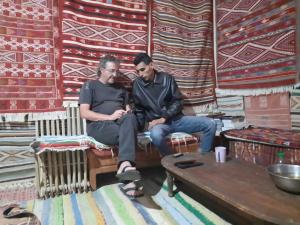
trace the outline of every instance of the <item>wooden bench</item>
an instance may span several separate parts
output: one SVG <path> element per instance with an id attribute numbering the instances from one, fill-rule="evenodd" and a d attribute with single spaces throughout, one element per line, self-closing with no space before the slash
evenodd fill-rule
<path id="1" fill-rule="evenodd" d="M 39 154 L 35 154 L 36 170 L 36 185 L 40 197 L 45 197 L 68 193 L 86 191 L 91 188 L 95 190 L 97 186 L 96 179 L 97 174 L 100 174 L 117 171 L 117 156 L 118 154 L 117 147 L 111 145 L 109 149 L 98 150 L 96 149 L 69 151 L 67 145 L 65 150 L 57 151 L 47 151 Z M 80 118 L 79 107 L 66 107 L 66 113 L 67 115 L 65 119 L 45 120 L 36 121 L 36 137 L 51 136 L 63 136 L 86 135 L 86 121 Z M 138 151 L 136 153 L 136 159 L 137 167 L 141 168 L 160 165 L 160 156 L 157 150 L 150 143 L 139 143 Z M 182 134 L 170 137 L 170 143 L 174 152 L 193 152 L 198 150 L 198 138 L 187 134 L 187 138 L 182 138 Z"/>
<path id="2" fill-rule="evenodd" d="M 116 148 L 112 150 L 113 154 L 108 151 L 99 151 L 92 149 L 87 153 L 88 157 L 90 177 L 90 184 L 93 189 L 96 189 L 97 186 L 96 181 L 96 175 L 109 172 L 113 172 L 117 171 L 117 153 Z M 161 157 L 158 150 L 150 143 L 144 145 L 140 143 L 137 148 L 136 155 L 136 168 L 142 168 L 161 165 L 160 164 Z M 178 138 L 182 133 L 171 134 L 168 138 L 168 141 L 174 153 L 179 152 L 194 152 L 198 150 L 198 138 L 194 136 L 188 135 L 184 141 L 182 137 Z M 139 144 L 139 137 L 138 142 Z"/>

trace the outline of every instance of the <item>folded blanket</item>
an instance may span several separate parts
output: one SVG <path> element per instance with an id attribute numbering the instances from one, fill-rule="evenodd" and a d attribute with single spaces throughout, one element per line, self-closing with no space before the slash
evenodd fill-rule
<path id="1" fill-rule="evenodd" d="M 68 150 L 72 151 L 77 150 L 86 150 L 90 148 L 93 148 L 101 150 L 102 149 L 106 149 L 110 150 L 112 148 L 111 147 L 97 141 L 92 137 L 85 135 L 78 135 L 76 136 L 45 136 L 37 138 L 30 144 L 31 148 L 33 149 L 35 153 L 39 154 L 46 151 L 55 151 Z"/>

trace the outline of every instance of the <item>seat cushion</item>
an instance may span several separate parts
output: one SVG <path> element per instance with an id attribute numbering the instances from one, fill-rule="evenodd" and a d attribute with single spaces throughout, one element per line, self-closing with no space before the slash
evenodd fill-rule
<path id="1" fill-rule="evenodd" d="M 186 146 L 192 144 L 197 144 L 199 141 L 199 136 L 196 135 L 198 134 L 193 134 L 193 135 L 181 132 L 175 132 L 177 133 L 172 133 L 167 136 L 167 142 L 171 147 L 182 146 Z M 139 132 L 137 138 L 138 146 L 137 151 L 141 151 L 146 152 L 151 151 L 153 150 L 153 146 L 151 145 L 151 141 L 150 132 Z M 116 146 L 113 146 L 109 149 L 91 149 L 95 156 L 103 158 L 117 156 L 118 152 Z"/>
<path id="2" fill-rule="evenodd" d="M 89 136 L 83 135 L 77 135 L 72 136 L 43 136 L 35 139 L 30 145 L 36 154 L 39 154 L 46 151 L 65 151 L 70 150 L 68 151 L 79 150 L 86 150 L 90 148 L 99 149 L 111 149 L 111 147 L 98 142 L 93 138 Z"/>

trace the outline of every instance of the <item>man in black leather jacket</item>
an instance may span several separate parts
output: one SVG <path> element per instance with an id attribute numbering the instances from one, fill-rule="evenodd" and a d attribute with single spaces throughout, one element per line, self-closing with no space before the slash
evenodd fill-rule
<path id="1" fill-rule="evenodd" d="M 186 116 L 182 113 L 183 105 L 183 97 L 179 90 L 174 77 L 169 74 L 163 72 L 159 72 L 154 69 L 152 58 L 145 53 L 140 53 L 135 58 L 134 63 L 138 76 L 138 78 L 134 81 L 132 94 L 135 106 L 135 112 L 138 122 L 139 130 L 145 130 L 145 124 L 148 123 L 147 129 L 150 131 L 150 135 L 152 142 L 159 150 L 162 156 L 163 156 L 173 153 L 167 144 L 165 138 L 169 134 L 175 132 L 184 132 L 188 133 L 203 132 L 201 143 L 201 151 L 206 152 L 210 151 L 212 146 L 216 130 L 216 125 L 213 119 L 201 116 Z"/>

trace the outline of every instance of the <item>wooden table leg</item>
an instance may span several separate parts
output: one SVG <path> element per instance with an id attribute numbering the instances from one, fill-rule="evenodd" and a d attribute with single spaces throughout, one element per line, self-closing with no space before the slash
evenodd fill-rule
<path id="1" fill-rule="evenodd" d="M 174 196 L 173 189 L 174 180 L 172 175 L 167 171 L 166 170 L 167 175 L 167 179 L 168 191 L 168 195 L 169 197 L 173 197 Z"/>

